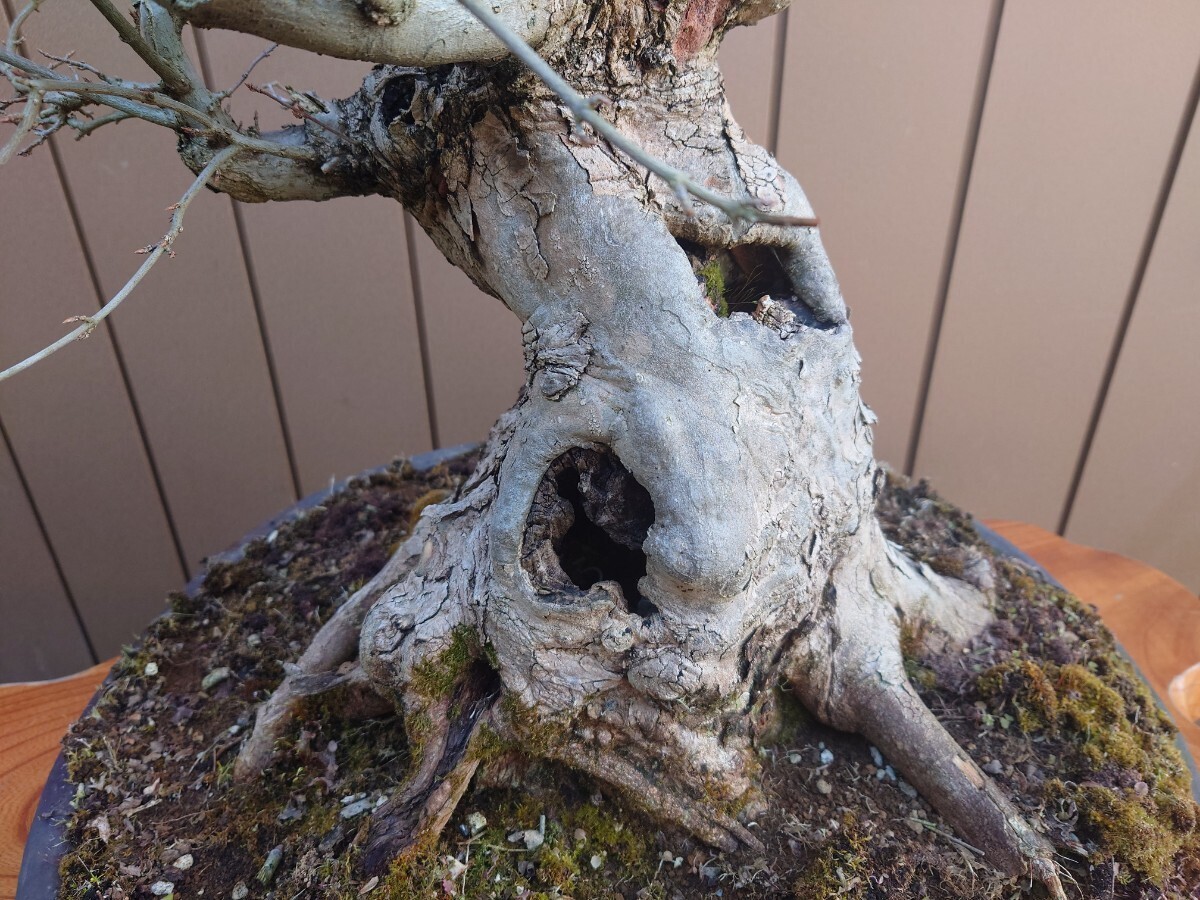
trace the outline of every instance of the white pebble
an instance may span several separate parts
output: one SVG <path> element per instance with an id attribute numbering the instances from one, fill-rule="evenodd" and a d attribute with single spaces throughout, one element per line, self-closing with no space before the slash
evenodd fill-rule
<path id="1" fill-rule="evenodd" d="M 834 760 L 834 754 L 829 749 L 822 749 L 819 756 L 820 765 L 827 766 L 831 764 Z"/>
<path id="2" fill-rule="evenodd" d="M 157 881 L 150 886 L 151 893 L 156 896 L 166 896 L 174 893 L 174 883 L 167 881 Z"/>
<path id="3" fill-rule="evenodd" d="M 181 856 L 172 863 L 175 868 L 182 871 L 186 871 L 192 867 L 194 863 L 194 859 L 193 855 L 189 853 Z"/>
<path id="4" fill-rule="evenodd" d="M 243 900 L 248 896 L 249 890 L 244 882 L 238 882 L 232 890 L 231 894 L 232 900 Z"/>
<path id="5" fill-rule="evenodd" d="M 153 661 L 146 663 L 143 671 L 145 676 L 150 677 L 158 676 L 159 668 L 157 663 Z M 164 881 L 159 883 L 165 883 Z"/>

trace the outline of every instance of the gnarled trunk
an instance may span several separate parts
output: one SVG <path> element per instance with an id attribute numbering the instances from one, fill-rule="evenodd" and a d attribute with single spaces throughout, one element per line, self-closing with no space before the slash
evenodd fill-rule
<path id="1" fill-rule="evenodd" d="M 410 209 L 448 257 L 510 308 L 523 322 L 527 382 L 517 403 L 496 425 L 476 472 L 457 497 L 429 509 L 387 569 L 348 603 L 263 713 L 241 760 L 243 773 L 262 765 L 306 677 L 353 655 L 351 636 L 361 627 L 360 662 L 368 683 L 403 707 L 420 758 L 409 784 L 378 816 L 367 862 L 373 866 L 445 821 L 470 777 L 498 746 L 559 760 L 620 788 L 642 806 L 723 848 L 756 842 L 742 821 L 754 812 L 755 742 L 770 719 L 771 691 L 785 681 L 822 721 L 867 735 L 994 865 L 1011 874 L 1032 873 L 1057 890 L 1050 850 L 927 710 L 905 678 L 899 647 L 901 622 L 920 618 L 948 641 L 965 641 L 989 622 L 987 586 L 947 580 L 903 557 L 884 540 L 872 510 L 882 477 L 871 451 L 871 414 L 859 397 L 859 362 L 842 298 L 815 229 L 735 222 L 687 199 L 572 123 L 557 99 L 510 62 L 437 69 L 377 68 L 342 117 L 363 141 L 381 183 Z M 760 11 L 674 2 L 661 14 L 614 2 L 553 31 L 542 51 L 577 89 L 607 98 L 605 113 L 626 135 L 713 190 L 750 199 L 772 213 L 812 215 L 800 187 L 764 150 L 747 141 L 728 111 L 714 57 L 720 29 Z"/>

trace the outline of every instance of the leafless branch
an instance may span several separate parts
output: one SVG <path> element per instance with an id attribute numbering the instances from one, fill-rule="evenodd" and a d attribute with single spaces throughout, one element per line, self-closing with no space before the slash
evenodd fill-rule
<path id="1" fill-rule="evenodd" d="M 652 156 L 639 145 L 625 136 L 611 123 L 596 112 L 593 102 L 577 92 L 560 76 L 517 34 L 487 7 L 481 5 L 474 0 L 458 0 L 462 5 L 484 25 L 564 102 L 577 121 L 585 122 L 598 134 L 633 160 L 664 180 L 678 195 L 688 194 L 719 209 L 733 220 L 754 221 L 777 225 L 815 227 L 820 223 L 814 218 L 771 214 L 754 205 L 740 202 L 707 189 L 684 172 Z"/>
<path id="2" fill-rule="evenodd" d="M 310 121 L 323 128 L 349 144 L 350 139 L 337 129 L 318 119 L 309 111 L 304 108 L 306 100 L 311 107 L 314 101 L 311 96 L 300 93 L 289 87 L 285 87 L 289 97 L 282 97 L 275 93 L 276 84 L 272 82 L 264 86 L 259 86 L 252 84 L 247 85 L 249 90 L 269 98 L 298 118 Z"/>
<path id="3" fill-rule="evenodd" d="M 85 121 L 71 120 L 67 123 L 76 131 L 75 139 L 80 140 L 101 127 L 128 119 L 133 118 L 132 114 L 116 111 L 103 116 Z"/>
<path id="4" fill-rule="evenodd" d="M 132 22 L 127 18 L 108 0 L 91 0 L 92 4 L 117 32 L 121 40 L 132 48 L 137 55 L 162 79 L 167 92 L 173 96 L 184 96 L 192 90 L 193 84 L 184 70 L 155 50 Z"/>
<path id="5" fill-rule="evenodd" d="M 232 87 L 225 91 L 220 92 L 217 97 L 221 99 L 229 98 L 241 85 L 245 83 L 257 65 L 267 58 L 272 52 L 280 46 L 278 41 L 267 46 L 251 63 L 238 80 Z"/>
<path id="6" fill-rule="evenodd" d="M 0 166 L 8 161 L 17 150 L 22 142 L 33 130 L 40 116 L 42 105 L 42 95 L 37 92 L 31 92 L 26 96 L 24 112 L 16 130 L 0 150 Z"/>
<path id="7" fill-rule="evenodd" d="M 128 297 L 155 264 L 164 254 L 173 255 L 172 245 L 182 230 L 184 214 L 192 201 L 218 172 L 220 168 L 243 149 L 232 145 L 216 153 L 195 179 L 172 209 L 170 226 L 163 238 L 141 251 L 147 253 L 146 259 L 130 279 L 95 315 L 70 317 L 65 323 L 82 322 L 80 326 L 31 356 L 0 373 L 0 383 L 25 370 L 73 342 L 85 338 Z"/>

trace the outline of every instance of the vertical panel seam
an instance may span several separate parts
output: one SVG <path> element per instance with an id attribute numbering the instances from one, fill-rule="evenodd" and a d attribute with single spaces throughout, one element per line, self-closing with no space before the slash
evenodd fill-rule
<path id="1" fill-rule="evenodd" d="M 91 636 L 86 627 L 79 607 L 51 538 L 45 522 L 35 501 L 29 484 L 2 420 L 0 420 L 0 441 L 10 456 L 18 482 L 25 496 L 37 527 L 47 551 L 93 665 L 99 663 L 100 660 Z"/>
<path id="2" fill-rule="evenodd" d="M 289 426 L 278 369 L 270 339 L 257 276 L 253 261 L 247 230 L 239 201 L 229 198 L 249 292 L 262 347 L 294 495 L 293 499 L 297 501 L 304 496 L 295 449 Z M 204 37 L 198 31 L 193 35 L 196 41 L 198 60 L 203 78 L 210 85 L 215 83 Z"/>
<path id="3" fill-rule="evenodd" d="M 304 496 L 296 454 L 287 417 L 280 378 L 270 338 L 256 272 L 240 202 L 229 198 L 249 291 L 272 392 L 295 500 Z"/>
<path id="4" fill-rule="evenodd" d="M 955 192 L 955 203 L 948 231 L 942 269 L 939 278 L 924 360 L 921 372 L 904 469 L 906 475 L 913 476 L 927 411 L 929 395 L 948 303 L 948 299 L 979 141 L 987 98 L 998 45 L 1005 0 L 993 0 L 986 41 L 981 57 L 971 117 Z"/>
<path id="5" fill-rule="evenodd" d="M 1198 63 L 1173 142 L 1128 290 L 1112 340 L 1104 369 L 1080 447 L 1058 524 L 1057 534 L 1064 535 L 1067 530 L 1102 416 L 1115 376 L 1122 352 L 1178 171 L 1200 103 L 1200 63 Z"/>
<path id="6" fill-rule="evenodd" d="M 142 410 L 133 385 L 133 380 L 122 347 L 115 318 L 109 318 L 106 324 L 114 358 L 125 392 L 150 473 L 152 482 L 163 512 L 169 536 L 185 582 L 189 576 L 189 569 L 182 541 L 168 497 L 163 477 L 155 456 Z M 52 137 L 47 144 L 89 279 L 99 307 L 103 307 L 107 301 L 106 295 L 66 170 L 57 146 L 57 137 Z"/>
<path id="7" fill-rule="evenodd" d="M 405 210 L 402 215 L 416 322 L 418 344 L 426 402 L 431 445 L 438 449 L 441 445 L 434 395 L 431 357 L 424 308 L 424 304 L 414 230 L 417 226 L 415 222 Z"/>
<path id="8" fill-rule="evenodd" d="M 777 155 L 782 113 L 782 100 L 786 58 L 786 52 L 790 9 L 786 8 L 777 16 L 772 77 L 770 91 L 768 117 L 768 149 L 773 156 Z"/>

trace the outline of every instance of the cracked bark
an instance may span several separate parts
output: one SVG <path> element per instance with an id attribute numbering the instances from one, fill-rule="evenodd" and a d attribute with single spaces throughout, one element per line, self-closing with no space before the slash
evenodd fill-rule
<path id="1" fill-rule="evenodd" d="M 1048 845 L 927 711 L 905 677 L 899 651 L 900 621 L 922 619 L 945 641 L 964 642 L 990 621 L 986 591 L 917 566 L 885 542 L 872 512 L 881 474 L 872 456 L 871 414 L 859 397 L 859 363 L 840 290 L 815 229 L 735 222 L 677 193 L 571 123 L 560 102 L 511 61 L 436 68 L 377 67 L 356 96 L 337 106 L 338 129 L 352 139 L 339 153 L 373 178 L 372 189 L 402 201 L 450 260 L 521 318 L 528 380 L 516 404 L 494 427 L 481 463 L 459 495 L 429 509 L 384 571 L 350 600 L 261 713 L 238 763 L 243 777 L 267 764 L 306 679 L 356 657 L 371 684 L 424 728 L 410 782 L 379 817 L 366 856 L 373 867 L 445 822 L 475 767 L 489 762 L 473 749 L 482 723 L 513 745 L 563 762 L 624 790 L 634 802 L 724 848 L 757 843 L 739 819 L 755 811 L 754 757 L 764 697 L 784 680 L 822 721 L 867 735 L 993 865 L 1010 874 L 1032 874 L 1061 895 Z M 774 12 L 775 4 L 673 0 L 661 8 L 613 0 L 567 9 L 543 37 L 542 52 L 578 90 L 607 97 L 603 113 L 647 149 L 716 191 L 753 200 L 772 213 L 813 214 L 796 181 L 741 132 L 726 105 L 714 54 L 724 28 Z M 716 265 L 728 285 L 729 317 L 717 316 L 703 268 Z M 442 679 L 429 676 L 465 647 L 474 659 Z M 209 1 L 174 7 L 233 11 L 220 24 L 239 28 L 235 6 Z"/>

